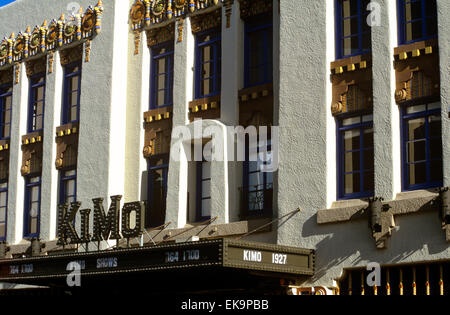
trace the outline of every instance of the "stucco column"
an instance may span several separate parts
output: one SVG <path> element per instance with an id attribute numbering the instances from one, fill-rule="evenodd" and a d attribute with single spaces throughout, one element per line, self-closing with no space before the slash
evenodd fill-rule
<path id="1" fill-rule="evenodd" d="M 329 67 L 326 50 L 327 44 L 327 23 L 333 23 L 333 20 L 327 20 L 328 3 L 332 5 L 330 1 L 323 1 L 297 0 L 294 6 L 289 1 L 280 1 L 280 64 L 279 111 L 280 139 L 278 199 L 278 217 L 283 216 L 301 207 L 302 211 L 284 222 L 278 229 L 278 244 L 308 247 L 308 241 L 303 235 L 302 230 L 307 228 L 305 221 L 312 221 L 318 209 L 325 208 L 327 204 L 326 192 L 327 188 L 328 151 L 326 143 L 327 135 L 327 129 L 334 126 L 327 126 L 330 109 L 326 91 L 329 77 Z M 335 157 L 331 160 L 335 163 Z"/>
<path id="2" fill-rule="evenodd" d="M 450 17 L 448 13 L 450 10 L 450 2 L 446 0 L 437 0 L 438 18 L 439 53 L 441 74 L 441 95 L 442 117 L 442 128 L 443 150 L 443 164 L 444 186 L 446 187 L 450 186 L 450 143 L 448 140 L 450 136 L 450 121 L 449 117 L 450 103 L 450 87 L 448 83 L 450 80 L 450 73 L 448 69 L 450 68 L 450 35 L 449 31 L 450 23 Z"/>
<path id="3" fill-rule="evenodd" d="M 51 240 L 55 238 L 56 234 L 58 191 L 58 172 L 55 167 L 54 163 L 56 156 L 55 131 L 57 126 L 60 124 L 63 81 L 63 71 L 60 65 L 59 52 L 54 52 L 52 69 L 49 68 L 48 57 L 47 58 L 47 67 L 45 95 L 46 94 L 44 114 L 44 127 L 42 167 L 42 183 L 46 183 L 41 186 L 41 231 L 40 236 L 41 240 Z"/>
<path id="4" fill-rule="evenodd" d="M 393 68 L 394 56 L 394 48 L 398 45 L 397 36 L 397 18 L 396 1 L 384 0 L 377 0 L 379 6 L 381 17 L 381 22 L 379 26 L 372 26 L 372 46 L 373 80 L 374 148 L 375 182 L 375 196 L 382 197 L 386 200 L 393 200 L 401 190 L 401 157 L 399 108 L 395 101 L 395 72 Z M 377 14 L 375 9 L 371 14 Z"/>
<path id="5" fill-rule="evenodd" d="M 174 65 L 174 82 L 173 89 L 174 93 L 173 98 L 174 103 L 173 108 L 173 127 L 184 126 L 188 123 L 188 103 L 192 100 L 193 94 L 193 78 L 194 56 L 194 39 L 191 30 L 190 19 L 180 19 L 176 21 L 175 32 Z M 187 212 L 187 187 L 188 165 L 185 154 L 182 151 L 180 155 L 181 160 L 176 160 L 170 159 L 168 178 L 167 207 L 166 214 L 166 222 L 172 222 L 171 228 L 182 227 L 186 224 Z M 171 150 L 171 156 L 174 152 L 174 139 L 172 139 Z M 181 145 L 180 149 L 183 150 Z"/>
<path id="6" fill-rule="evenodd" d="M 15 73 L 14 78 L 11 121 L 10 151 L 9 172 L 8 195 L 7 239 L 8 243 L 12 244 L 19 243 L 23 238 L 24 210 L 24 187 L 25 181 L 21 174 L 20 170 L 22 162 L 21 139 L 22 135 L 26 134 L 28 93 L 29 85 L 24 62 L 13 67 L 19 67 L 20 73 Z M 20 82 L 16 82 L 16 76 L 18 74 Z"/>

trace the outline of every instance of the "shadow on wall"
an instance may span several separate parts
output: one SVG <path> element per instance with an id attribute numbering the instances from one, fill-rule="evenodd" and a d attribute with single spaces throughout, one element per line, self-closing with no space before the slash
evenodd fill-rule
<path id="1" fill-rule="evenodd" d="M 337 278 L 341 276 L 342 267 L 359 267 L 364 266 L 371 262 L 376 262 L 382 265 L 416 261 L 422 261 L 445 258 L 450 254 L 449 246 L 445 240 L 445 234 L 441 229 L 441 223 L 437 212 L 431 212 L 400 217 L 395 218 L 400 229 L 394 233 L 389 240 L 387 249 L 376 249 L 367 220 L 361 220 L 336 224 L 317 225 L 317 214 L 311 217 L 303 224 L 302 237 L 306 239 L 316 237 L 318 240 L 315 247 L 316 251 L 316 271 L 312 281 L 317 281 L 325 277 Z"/>

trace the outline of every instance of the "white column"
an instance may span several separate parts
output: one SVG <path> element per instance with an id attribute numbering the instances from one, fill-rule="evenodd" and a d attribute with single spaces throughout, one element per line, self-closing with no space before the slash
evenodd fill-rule
<path id="1" fill-rule="evenodd" d="M 394 48 L 398 45 L 397 34 L 397 20 L 396 1 L 382 0 L 377 0 L 380 5 L 381 22 L 379 26 L 372 26 L 373 76 L 373 85 L 374 143 L 375 181 L 375 196 L 382 197 L 386 200 L 393 200 L 401 190 L 401 162 L 400 125 L 399 108 L 395 101 L 395 72 L 393 68 L 394 56 Z"/>
<path id="2" fill-rule="evenodd" d="M 42 167 L 41 204 L 40 238 L 44 241 L 54 239 L 56 235 L 58 192 L 58 172 L 55 167 L 54 163 L 56 156 L 56 148 L 55 135 L 56 127 L 60 125 L 62 95 L 63 85 L 63 71 L 60 65 L 60 60 L 59 53 L 55 52 L 54 57 L 52 73 L 50 74 L 47 61 L 46 89 L 45 92 L 44 127 Z"/>
<path id="3" fill-rule="evenodd" d="M 450 74 L 448 70 L 450 67 L 450 35 L 449 31 L 450 23 L 450 2 L 446 0 L 437 0 L 438 22 L 439 49 L 440 59 L 440 68 L 441 94 L 442 116 L 442 128 L 443 150 L 443 164 L 444 186 L 446 187 L 450 186 L 450 143 L 448 140 L 450 136 L 450 121 L 449 117 L 450 105 L 450 87 L 447 82 L 450 82 Z"/>
<path id="4" fill-rule="evenodd" d="M 173 118 L 173 127 L 184 126 L 188 123 L 188 104 L 193 98 L 193 76 L 195 43 L 191 30 L 190 20 L 186 19 L 183 21 L 177 20 L 175 28 L 174 69 L 174 82 L 173 89 L 174 93 Z M 187 189 L 188 163 L 184 152 L 180 152 L 181 161 L 170 160 L 168 179 L 167 206 L 166 215 L 166 222 L 172 222 L 171 227 L 183 227 L 186 223 L 187 211 Z M 180 29 L 182 29 L 183 35 L 182 41 L 178 41 Z M 174 141 L 172 141 L 171 150 L 172 155 L 174 148 Z M 184 146 L 180 149 L 184 151 Z"/>
<path id="5" fill-rule="evenodd" d="M 9 181 L 8 188 L 8 206 L 7 239 L 8 243 L 13 244 L 20 242 L 23 238 L 24 212 L 24 187 L 25 181 L 21 174 L 20 170 L 22 162 L 21 137 L 26 134 L 29 82 L 26 74 L 25 63 L 18 64 L 20 68 L 20 75 L 19 73 L 20 82 L 13 85 L 13 96 L 10 147 Z"/>
<path id="6" fill-rule="evenodd" d="M 244 61 L 244 24 L 240 16 L 240 8 L 239 1 L 235 0 L 231 8 L 230 23 L 227 29 L 227 9 L 225 5 L 222 11 L 222 78 L 221 101 L 221 122 L 230 126 L 237 126 L 239 123 L 239 107 L 238 92 L 243 86 L 243 77 L 244 73 L 243 69 Z M 239 220 L 240 210 L 240 194 L 239 189 L 242 185 L 242 167 L 235 160 L 235 156 L 228 156 L 229 161 L 228 166 L 228 176 L 227 174 L 229 196 L 228 200 L 229 206 L 229 214 L 226 219 L 231 222 Z M 230 137 L 226 145 L 236 147 L 234 139 Z"/>

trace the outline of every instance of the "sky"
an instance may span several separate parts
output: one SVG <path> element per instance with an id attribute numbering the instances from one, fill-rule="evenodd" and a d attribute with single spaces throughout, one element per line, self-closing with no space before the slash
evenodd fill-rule
<path id="1" fill-rule="evenodd" d="M 0 0 L 0 7 L 15 1 L 16 0 Z"/>

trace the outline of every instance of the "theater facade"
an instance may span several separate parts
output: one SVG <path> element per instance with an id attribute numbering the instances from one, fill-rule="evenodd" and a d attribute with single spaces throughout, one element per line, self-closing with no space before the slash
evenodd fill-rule
<path id="1" fill-rule="evenodd" d="M 89 294 L 107 289 L 112 293 L 225 293 L 311 295 L 450 295 L 450 153 L 449 82 L 450 4 L 445 0 L 250 0 L 43 0 L 37 1 L 17 0 L 0 8 L 0 115 L 0 289 L 0 294 Z"/>

